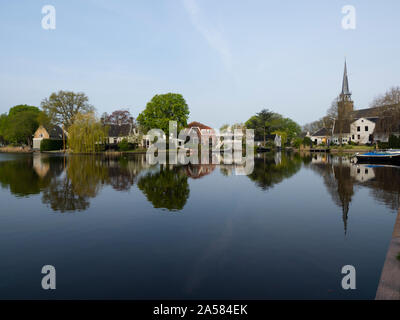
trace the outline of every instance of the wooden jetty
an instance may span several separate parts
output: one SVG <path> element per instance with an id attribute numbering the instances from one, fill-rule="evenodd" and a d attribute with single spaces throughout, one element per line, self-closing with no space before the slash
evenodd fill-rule
<path id="1" fill-rule="evenodd" d="M 400 209 L 399 209 L 392 237 L 386 257 L 376 295 L 376 300 L 400 300 L 400 261 L 397 259 L 400 254 Z"/>
<path id="2" fill-rule="evenodd" d="M 328 153 L 330 152 L 330 148 L 323 148 L 325 149 L 319 148 L 313 148 L 309 149 L 309 152 L 318 153 Z"/>

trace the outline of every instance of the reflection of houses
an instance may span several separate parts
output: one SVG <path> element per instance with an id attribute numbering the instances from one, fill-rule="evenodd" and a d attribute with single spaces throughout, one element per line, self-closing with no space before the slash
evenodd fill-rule
<path id="1" fill-rule="evenodd" d="M 40 155 L 34 155 L 33 158 L 33 168 L 37 175 L 42 178 L 46 176 L 50 169 L 50 165 L 49 162 L 46 162 L 42 161 L 42 156 Z"/>
<path id="2" fill-rule="evenodd" d="M 325 153 L 322 154 L 316 153 L 312 155 L 311 163 L 316 164 L 322 163 L 324 164 L 329 162 L 329 159 L 327 154 Z"/>
<path id="3" fill-rule="evenodd" d="M 196 165 L 190 164 L 186 166 L 185 167 L 187 176 L 193 179 L 198 179 L 210 174 L 211 173 L 215 170 L 216 166 L 215 164 L 211 164 L 203 165 L 205 164 L 200 165 Z"/>
<path id="4" fill-rule="evenodd" d="M 36 131 L 34 134 L 33 141 L 33 149 L 38 150 L 40 150 L 41 142 L 45 139 L 55 140 L 59 140 L 62 141 L 63 139 L 63 130 L 58 126 L 43 126 L 41 125 Z"/>
<path id="5" fill-rule="evenodd" d="M 199 122 L 192 122 L 187 125 L 186 131 L 187 135 L 192 136 L 194 136 L 194 140 L 193 143 L 196 144 L 202 143 L 203 144 L 215 145 L 215 144 L 217 140 L 217 136 L 215 130 L 212 128 Z"/>
<path id="6" fill-rule="evenodd" d="M 351 166 L 351 168 L 350 175 L 359 182 L 361 183 L 366 182 L 375 178 L 375 173 L 373 168 L 369 166 L 365 165 L 353 165 L 355 166 Z"/>

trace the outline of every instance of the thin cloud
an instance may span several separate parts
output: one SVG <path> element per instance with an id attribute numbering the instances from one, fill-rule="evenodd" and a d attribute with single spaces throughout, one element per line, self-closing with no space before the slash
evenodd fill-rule
<path id="1" fill-rule="evenodd" d="M 225 67 L 229 72 L 233 72 L 232 61 L 232 55 L 229 46 L 227 42 L 220 31 L 210 26 L 206 25 L 202 16 L 200 8 L 195 0 L 182 0 L 184 6 L 189 15 L 191 21 L 193 25 L 201 35 L 205 38 L 208 43 L 213 49 L 217 51 Z"/>

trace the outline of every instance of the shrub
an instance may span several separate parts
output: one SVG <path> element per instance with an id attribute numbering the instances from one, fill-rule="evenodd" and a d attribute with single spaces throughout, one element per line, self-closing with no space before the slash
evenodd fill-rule
<path id="1" fill-rule="evenodd" d="M 389 137 L 388 146 L 390 148 L 399 148 L 400 146 L 400 137 L 394 136 L 396 135 L 392 135 Z"/>
<path id="2" fill-rule="evenodd" d="M 63 141 L 61 140 L 54 140 L 48 139 L 44 139 L 41 141 L 40 150 L 41 152 L 46 151 L 50 151 L 59 150 L 63 149 Z"/>
<path id="3" fill-rule="evenodd" d="M 127 151 L 132 150 L 136 148 L 136 144 L 129 143 L 127 139 L 124 138 L 121 142 L 118 143 L 118 150 L 121 151 Z"/>
<path id="4" fill-rule="evenodd" d="M 300 147 L 303 142 L 304 141 L 300 138 L 295 138 L 292 143 L 292 146 L 295 148 L 300 148 Z"/>
<path id="5" fill-rule="evenodd" d="M 386 142 L 378 142 L 378 145 L 379 149 L 387 149 L 389 148 L 389 144 Z"/>
<path id="6" fill-rule="evenodd" d="M 305 137 L 303 140 L 303 144 L 304 146 L 308 146 L 312 147 L 313 143 L 311 139 L 309 137 Z"/>

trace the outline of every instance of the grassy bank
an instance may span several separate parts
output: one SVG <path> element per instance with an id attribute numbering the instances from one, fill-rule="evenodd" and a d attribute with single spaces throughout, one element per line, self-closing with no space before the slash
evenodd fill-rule
<path id="1" fill-rule="evenodd" d="M 27 147 L 23 147 L 17 146 L 19 147 L 11 146 L 7 146 L 3 147 L 0 147 L 0 152 L 3 153 L 31 153 L 33 152 L 31 148 Z"/>

